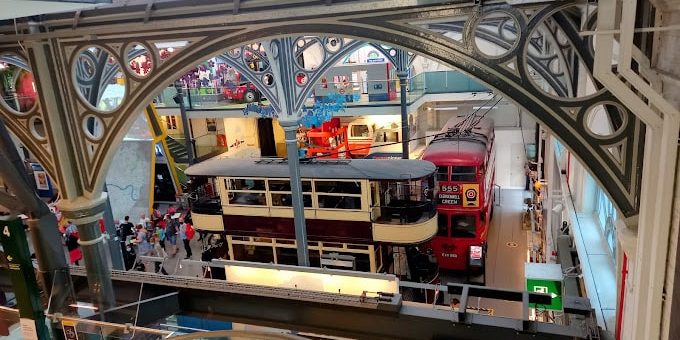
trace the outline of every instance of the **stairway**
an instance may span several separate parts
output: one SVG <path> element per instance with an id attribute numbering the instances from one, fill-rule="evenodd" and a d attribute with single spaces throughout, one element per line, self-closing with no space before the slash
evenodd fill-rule
<path id="1" fill-rule="evenodd" d="M 170 152 L 170 156 L 174 159 L 175 163 L 180 164 L 188 164 L 188 155 L 187 150 L 184 143 L 183 145 L 183 140 L 179 141 L 167 135 L 166 140 Z"/>

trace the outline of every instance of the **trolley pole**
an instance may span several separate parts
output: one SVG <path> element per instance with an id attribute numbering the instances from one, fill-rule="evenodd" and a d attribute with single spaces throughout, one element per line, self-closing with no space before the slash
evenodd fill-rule
<path id="1" fill-rule="evenodd" d="M 402 159 L 410 159 L 409 142 L 409 128 L 407 106 L 407 99 L 406 88 L 408 76 L 408 71 L 404 70 L 400 70 L 396 73 L 399 79 L 400 87 L 400 97 L 401 119 L 402 132 L 401 136 L 402 140 Z"/>
<path id="2" fill-rule="evenodd" d="M 308 251 L 306 226 L 304 214 L 304 206 L 302 194 L 302 189 L 300 173 L 299 156 L 297 142 L 297 121 L 279 121 L 285 132 L 285 139 L 288 161 L 290 172 L 290 184 L 291 188 L 293 209 L 298 261 L 298 266 L 310 266 L 309 254 Z"/>
<path id="3" fill-rule="evenodd" d="M 188 160 L 189 165 L 194 164 L 194 157 L 192 137 L 191 135 L 188 118 L 184 104 L 182 88 L 182 85 L 180 81 L 175 81 L 174 86 L 177 92 L 177 94 L 172 99 L 178 104 L 180 111 L 183 127 L 183 131 L 185 139 L 185 146 L 187 150 L 187 154 Z"/>

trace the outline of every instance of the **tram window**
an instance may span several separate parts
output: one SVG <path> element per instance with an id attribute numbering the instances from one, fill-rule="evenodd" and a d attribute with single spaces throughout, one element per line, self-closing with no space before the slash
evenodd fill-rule
<path id="1" fill-rule="evenodd" d="M 441 215 L 438 215 L 438 229 L 437 236 L 448 237 L 448 216 L 443 214 L 439 214 Z"/>
<path id="2" fill-rule="evenodd" d="M 440 181 L 449 181 L 448 172 L 448 167 L 446 166 L 438 166 L 437 169 L 437 180 Z"/>
<path id="3" fill-rule="evenodd" d="M 351 132 L 352 137 L 369 137 L 369 127 L 366 125 L 352 125 Z"/>
<path id="4" fill-rule="evenodd" d="M 393 131 L 378 131 L 375 138 L 375 142 L 399 142 L 398 133 L 399 132 Z"/>
<path id="5" fill-rule="evenodd" d="M 476 168 L 473 166 L 452 166 L 452 181 L 476 181 Z"/>
<path id="6" fill-rule="evenodd" d="M 361 209 L 361 197 L 345 196 L 336 196 L 318 195 L 318 204 L 319 208 L 326 209 L 350 209 L 357 210 Z"/>
<path id="7" fill-rule="evenodd" d="M 361 194 L 361 183 L 357 181 L 348 182 L 340 181 L 316 181 L 316 192 L 334 193 L 359 194 Z"/>
<path id="8" fill-rule="evenodd" d="M 242 205 L 266 205 L 266 197 L 264 193 L 235 192 L 230 192 L 229 204 Z"/>
<path id="9" fill-rule="evenodd" d="M 269 180 L 269 191 L 286 192 L 291 192 L 290 182 L 289 180 Z M 302 180 L 302 190 L 305 192 L 311 192 L 311 181 L 307 180 Z"/>
<path id="10" fill-rule="evenodd" d="M 475 229 L 476 231 L 476 224 L 475 217 L 470 215 L 452 215 L 451 219 L 452 237 L 473 238 L 476 236 Z"/>
<path id="11" fill-rule="evenodd" d="M 229 190 L 260 190 L 265 191 L 265 180 L 243 179 L 229 179 L 229 187 L 228 185 Z"/>
<path id="12" fill-rule="evenodd" d="M 269 190 L 272 191 L 291 191 L 290 182 L 289 180 L 270 180 L 268 181 L 269 185 Z"/>
<path id="13" fill-rule="evenodd" d="M 292 207 L 292 194 L 275 193 L 271 193 L 272 201 L 272 206 L 279 206 Z M 312 207 L 312 200 L 311 195 L 303 195 L 303 202 L 305 207 Z"/>

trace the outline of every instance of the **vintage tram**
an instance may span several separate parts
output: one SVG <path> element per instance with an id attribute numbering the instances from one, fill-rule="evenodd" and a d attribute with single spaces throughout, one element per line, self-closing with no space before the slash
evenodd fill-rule
<path id="1" fill-rule="evenodd" d="M 441 269 L 458 270 L 483 273 L 486 254 L 486 243 L 490 222 L 493 212 L 495 173 L 494 130 L 493 120 L 481 116 L 455 116 L 447 122 L 441 131 L 426 148 L 421 158 L 437 165 L 437 185 L 435 194 L 438 213 L 438 232 L 428 244 L 433 250 Z"/>
<path id="2" fill-rule="evenodd" d="M 437 214 L 432 197 L 435 184 L 435 165 L 424 160 L 363 160 L 359 159 L 333 160 L 310 159 L 300 162 L 304 208 L 311 265 L 331 268 L 393 273 L 412 280 L 429 282 L 438 275 L 434 258 L 415 246 L 431 239 L 437 233 Z M 287 161 L 282 159 L 234 159 L 225 158 L 209 160 L 189 167 L 186 172 L 191 178 L 191 216 L 195 228 L 202 232 L 216 233 L 226 238 L 224 254 L 227 259 L 288 264 L 297 264 L 296 248 L 289 168 Z"/>

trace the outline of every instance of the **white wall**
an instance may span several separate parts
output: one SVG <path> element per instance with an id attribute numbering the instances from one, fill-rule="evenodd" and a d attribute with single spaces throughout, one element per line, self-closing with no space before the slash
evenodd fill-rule
<path id="1" fill-rule="evenodd" d="M 217 120 L 223 124 L 224 132 L 226 138 L 228 149 L 226 156 L 233 156 L 245 149 L 256 148 L 260 145 L 258 143 L 257 122 L 257 118 L 225 118 L 222 120 Z"/>
<path id="2" fill-rule="evenodd" d="M 112 161 L 106 177 L 106 183 L 110 202 L 114 219 L 123 219 L 124 216 L 129 215 L 133 221 L 137 221 L 140 214 L 148 214 L 149 208 L 151 203 L 150 192 L 153 183 L 150 182 L 151 174 L 151 156 L 153 144 L 151 140 L 129 140 L 125 139 L 120 145 Z"/>
<path id="3" fill-rule="evenodd" d="M 496 146 L 496 183 L 504 188 L 524 188 L 526 179 L 524 167 L 526 162 L 526 158 L 524 144 L 522 140 L 522 131 L 518 128 L 496 129 L 496 138 L 495 142 Z M 532 140 L 527 140 L 526 132 L 524 136 L 526 142 L 533 142 L 533 135 L 529 136 Z"/>

